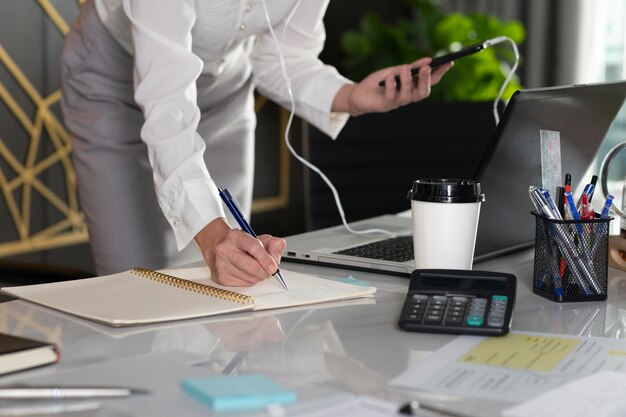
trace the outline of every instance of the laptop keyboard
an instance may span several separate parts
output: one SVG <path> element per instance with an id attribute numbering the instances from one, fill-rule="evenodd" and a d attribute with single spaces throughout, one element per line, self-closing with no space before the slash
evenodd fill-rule
<path id="1" fill-rule="evenodd" d="M 410 235 L 387 239 L 359 246 L 341 250 L 333 253 L 344 255 L 398 262 L 405 262 L 414 259 L 413 244 L 413 239 Z"/>

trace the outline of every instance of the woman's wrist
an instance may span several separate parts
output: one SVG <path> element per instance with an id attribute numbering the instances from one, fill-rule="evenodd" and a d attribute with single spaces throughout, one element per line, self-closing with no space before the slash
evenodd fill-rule
<path id="1" fill-rule="evenodd" d="M 363 113 L 359 112 L 354 109 L 351 102 L 351 96 L 355 88 L 356 84 L 344 84 L 338 91 L 334 98 L 332 105 L 332 111 L 340 113 L 347 113 L 353 116 L 357 116 Z"/>
<path id="2" fill-rule="evenodd" d="M 215 247 L 226 238 L 227 234 L 231 229 L 226 219 L 222 217 L 219 217 L 210 222 L 202 229 L 197 234 L 194 239 L 199 247 L 207 265 L 212 268 L 215 263 Z"/>

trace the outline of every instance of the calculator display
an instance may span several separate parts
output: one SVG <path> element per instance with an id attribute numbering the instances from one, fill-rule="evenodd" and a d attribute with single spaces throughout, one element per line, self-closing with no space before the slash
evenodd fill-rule
<path id="1" fill-rule="evenodd" d="M 421 288 L 440 288 L 444 287 L 451 290 L 480 290 L 501 291 L 505 291 L 506 287 L 506 280 L 498 277 L 490 277 L 472 276 L 471 279 L 464 278 L 447 274 L 433 273 L 426 273 L 420 275 L 419 283 Z"/>

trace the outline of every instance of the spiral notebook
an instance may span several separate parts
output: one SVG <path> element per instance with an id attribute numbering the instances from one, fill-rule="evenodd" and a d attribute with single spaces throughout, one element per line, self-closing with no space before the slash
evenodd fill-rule
<path id="1" fill-rule="evenodd" d="M 207 267 L 190 268 L 155 271 L 139 268 L 111 275 L 77 280 L 34 285 L 2 288 L 0 292 L 18 298 L 66 313 L 111 326 L 130 326 L 212 316 L 241 311 L 254 311 L 306 305 L 372 296 L 377 291 L 375 287 L 353 285 L 320 278 L 315 276 L 280 269 L 290 288 L 287 292 L 275 279 L 269 279 L 252 287 L 240 288 L 222 286 L 210 280 L 210 273 Z"/>

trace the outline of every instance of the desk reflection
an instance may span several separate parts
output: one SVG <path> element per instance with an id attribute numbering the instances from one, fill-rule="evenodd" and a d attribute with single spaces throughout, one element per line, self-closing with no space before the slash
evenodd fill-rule
<path id="1" fill-rule="evenodd" d="M 296 388 L 307 385 L 328 383 L 339 384 L 353 392 L 361 394 L 380 394 L 386 391 L 387 378 L 370 369 L 360 362 L 350 357 L 334 327 L 332 321 L 316 316 L 316 309 L 299 313 L 286 315 L 284 317 L 272 316 L 243 320 L 230 320 L 217 322 L 199 323 L 156 331 L 151 351 L 182 350 L 197 354 L 206 354 L 208 358 L 194 365 L 205 367 L 213 374 L 255 373 L 260 372 L 287 386 Z"/>

